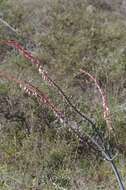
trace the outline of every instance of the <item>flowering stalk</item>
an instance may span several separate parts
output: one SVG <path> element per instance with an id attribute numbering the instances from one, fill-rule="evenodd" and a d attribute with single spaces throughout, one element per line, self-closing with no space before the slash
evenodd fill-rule
<path id="1" fill-rule="evenodd" d="M 0 71 L 0 77 L 2 77 L 10 81 L 14 81 L 15 83 L 19 85 L 22 90 L 29 95 L 35 97 L 39 100 L 40 103 L 43 103 L 47 105 L 54 113 L 57 118 L 60 119 L 61 122 L 63 122 L 64 118 L 64 114 L 57 108 L 49 98 L 47 95 L 46 95 L 41 91 L 30 83 L 25 81 L 16 79 L 14 76 L 11 76 L 7 73 L 3 71 Z"/>
<path id="2" fill-rule="evenodd" d="M 100 87 L 96 78 L 86 71 L 82 69 L 80 69 L 80 72 L 87 75 L 95 84 L 95 86 L 96 86 L 98 90 L 101 95 L 102 99 L 103 111 L 103 115 L 106 122 L 107 127 L 109 132 L 111 132 L 113 130 L 111 117 L 110 116 L 110 112 L 106 96 L 105 96 L 103 91 Z M 99 145 L 93 138 L 92 141 L 99 149 L 103 154 L 106 160 L 108 160 L 110 163 L 113 171 L 116 177 L 120 190 L 125 190 L 125 187 L 124 186 L 120 175 L 114 161 L 115 156 L 112 158 L 110 150 L 106 148 L 105 144 L 104 147 L 104 152 L 103 150 L 101 146 L 102 145 Z M 102 138 L 101 137 L 99 133 L 99 136 L 103 143 L 104 143 Z"/>
<path id="3" fill-rule="evenodd" d="M 89 73 L 86 71 L 82 69 L 80 69 L 80 72 L 86 75 L 93 81 L 99 92 L 102 98 L 103 111 L 103 115 L 107 125 L 109 131 L 112 131 L 113 130 L 111 116 L 110 118 L 111 113 L 110 115 L 110 110 L 108 104 L 107 99 L 102 89 L 101 89 L 99 84 L 98 83 L 97 79 Z"/>
<path id="4" fill-rule="evenodd" d="M 20 45 L 17 41 L 13 40 L 7 40 L 3 41 L 0 41 L 0 44 L 4 44 L 12 47 L 17 49 L 22 55 L 34 65 L 35 65 L 39 72 L 39 73 L 44 81 L 46 82 L 51 86 L 53 86 L 53 82 L 52 81 L 48 75 L 46 69 L 45 71 L 44 66 L 42 62 L 42 61 L 39 60 L 39 58 L 35 57 L 26 49 Z"/>

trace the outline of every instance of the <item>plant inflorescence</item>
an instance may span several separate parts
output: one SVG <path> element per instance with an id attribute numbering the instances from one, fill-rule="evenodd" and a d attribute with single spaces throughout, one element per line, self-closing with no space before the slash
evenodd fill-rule
<path id="1" fill-rule="evenodd" d="M 113 158 L 114 160 L 115 156 L 112 156 L 112 154 L 110 150 L 106 144 L 103 137 L 98 130 L 95 123 L 87 116 L 78 110 L 78 109 L 69 99 L 63 91 L 61 87 L 53 80 L 45 69 L 43 64 L 39 59 L 35 57 L 27 50 L 15 40 L 5 40 L 1 41 L 0 40 L 0 44 L 5 45 L 7 45 L 17 49 L 20 53 L 34 65 L 35 65 L 38 71 L 42 78 L 49 86 L 54 88 L 58 90 L 59 94 L 62 95 L 71 108 L 84 120 L 88 121 L 93 130 L 95 130 L 100 141 L 100 144 L 96 139 L 85 132 L 85 134 L 95 146 L 101 152 L 103 156 L 111 165 L 116 177 L 119 184 L 121 190 L 124 190 L 124 187 L 122 181 L 115 164 Z M 10 81 L 13 81 L 21 87 L 19 88 L 23 89 L 23 91 L 29 95 L 37 98 L 41 105 L 42 103 L 46 104 L 54 113 L 56 117 L 60 120 L 61 124 L 63 124 L 63 123 L 73 130 L 73 131 L 83 142 L 84 138 L 83 134 L 79 125 L 73 126 L 72 126 L 70 121 L 69 118 L 66 118 L 63 112 L 58 109 L 49 97 L 35 86 L 28 82 L 27 81 L 19 80 L 4 71 L 0 71 L 0 77 L 4 78 Z M 103 112 L 104 118 L 106 122 L 106 125 L 109 131 L 112 131 L 113 127 L 112 126 L 112 121 L 110 116 L 110 112 L 106 97 L 103 91 L 100 87 L 95 77 L 94 77 L 89 73 L 81 68 L 80 72 L 87 75 L 94 83 L 100 93 L 102 98 Z"/>

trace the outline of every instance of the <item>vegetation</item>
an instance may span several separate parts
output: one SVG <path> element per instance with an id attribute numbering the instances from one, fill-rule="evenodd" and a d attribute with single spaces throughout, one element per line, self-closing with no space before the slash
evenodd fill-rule
<path id="1" fill-rule="evenodd" d="M 116 137 L 110 136 L 110 142 L 114 151 L 118 152 L 118 156 L 114 159 L 121 174 L 125 187 L 126 185 L 126 144 L 125 140 L 126 136 L 125 120 L 126 104 L 125 100 L 126 94 L 126 50 L 125 46 L 126 30 L 125 16 L 117 14 L 117 5 L 114 5 L 113 12 L 109 7 L 103 6 L 99 3 L 92 3 L 92 1 L 76 0 L 38 0 L 34 1 L 30 0 L 0 0 L 0 17 L 9 24 L 12 28 L 1 22 L 0 25 L 0 40 L 5 40 L 12 39 L 19 42 L 41 60 L 49 74 L 58 84 L 63 90 L 74 104 L 84 113 L 97 123 L 97 128 L 104 136 L 106 131 L 106 125 L 103 116 L 101 98 L 96 88 L 87 76 L 80 74 L 80 69 L 84 69 L 96 77 L 100 86 L 106 93 L 108 98 L 111 115 L 113 121 L 114 133 Z M 42 190 L 64 190 L 101 189 L 108 190 L 119 189 L 114 175 L 107 161 L 104 161 L 98 151 L 95 152 L 87 143 L 81 143 L 77 136 L 66 127 L 62 126 L 53 113 L 45 104 L 40 105 L 35 98 L 23 93 L 15 83 L 0 78 L 0 190 Z M 53 102 L 63 111 L 66 117 L 79 123 L 83 131 L 85 131 L 89 134 L 94 135 L 89 129 L 89 125 L 81 120 L 59 95 L 55 90 L 43 82 L 36 69 L 15 49 L 4 45 L 0 45 L 0 69 L 10 73 L 18 79 L 28 81 L 46 93 Z"/>

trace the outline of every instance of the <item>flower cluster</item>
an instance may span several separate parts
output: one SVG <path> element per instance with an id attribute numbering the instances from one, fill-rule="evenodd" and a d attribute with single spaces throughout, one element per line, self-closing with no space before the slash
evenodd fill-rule
<path id="1" fill-rule="evenodd" d="M 32 52 L 30 52 L 21 45 L 16 41 L 14 40 L 8 40 L 4 41 L 1 41 L 0 43 L 3 44 L 16 48 L 22 55 L 34 65 L 35 65 L 39 72 L 39 73 L 44 81 L 48 83 L 48 85 L 52 86 L 54 85 L 53 82 L 48 75 L 47 72 L 44 67 L 43 63 L 39 58 L 35 57 L 30 53 Z"/>
<path id="2" fill-rule="evenodd" d="M 43 103 L 47 105 L 54 113 L 55 115 L 60 121 L 61 122 L 63 123 L 64 121 L 64 116 L 63 112 L 60 111 L 49 98 L 46 94 L 41 91 L 36 87 L 30 83 L 25 81 L 16 79 L 14 76 L 9 76 L 11 75 L 3 71 L 0 71 L 0 77 L 4 78 L 10 81 L 13 81 L 18 84 L 21 89 L 27 94 L 30 96 L 36 97 L 41 104 L 43 104 Z"/>
<path id="3" fill-rule="evenodd" d="M 87 75 L 95 84 L 95 85 L 97 88 L 102 98 L 103 111 L 103 115 L 107 125 L 109 131 L 111 131 L 113 129 L 112 124 L 111 116 L 110 111 L 107 100 L 106 96 L 105 96 L 103 91 L 98 83 L 97 79 L 89 73 L 86 71 L 82 69 L 81 68 L 80 72 Z"/>

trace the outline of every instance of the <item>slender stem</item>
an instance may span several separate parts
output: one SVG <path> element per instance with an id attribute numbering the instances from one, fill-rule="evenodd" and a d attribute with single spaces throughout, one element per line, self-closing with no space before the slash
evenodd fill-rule
<path id="1" fill-rule="evenodd" d="M 120 188 L 120 190 L 125 190 L 125 188 L 122 181 L 121 177 L 115 164 L 114 160 L 112 160 L 108 161 L 110 162 L 112 169 L 116 177 L 118 184 Z M 108 155 L 110 159 L 111 159 L 110 153 L 108 151 Z"/>
<path id="2" fill-rule="evenodd" d="M 11 25 L 1 18 L 0 17 L 0 22 L 10 29 L 12 31 L 17 34 L 17 30 L 11 26 Z"/>

